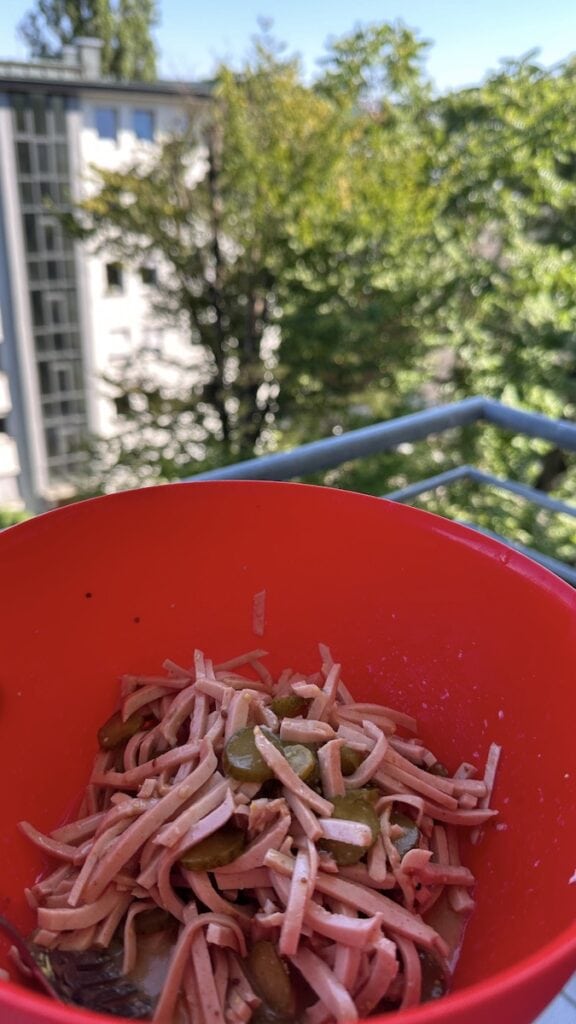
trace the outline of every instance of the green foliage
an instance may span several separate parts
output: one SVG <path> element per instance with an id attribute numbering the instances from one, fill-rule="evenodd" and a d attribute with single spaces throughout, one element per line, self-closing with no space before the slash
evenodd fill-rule
<path id="1" fill-rule="evenodd" d="M 552 70 L 539 66 L 532 57 L 509 63 L 478 87 L 434 98 L 422 67 L 427 45 L 401 24 L 369 27 L 332 43 L 317 80 L 307 84 L 297 60 L 287 59 L 268 37 L 260 38 L 242 69 L 220 68 L 208 117 L 191 114 L 189 131 L 166 142 L 151 165 L 98 173 L 99 189 L 77 214 L 75 231 L 135 266 L 154 256 L 162 266 L 156 303 L 157 316 L 187 327 L 195 364 L 171 369 L 161 384 L 148 367 L 127 367 L 125 379 L 117 381 L 116 398 L 122 430 L 94 471 L 105 489 L 167 479 L 413 411 L 429 404 L 481 393 L 555 417 L 574 418 L 576 405 L 576 148 L 572 140 L 576 113 L 576 62 L 570 59 Z M 465 461 L 570 499 L 576 486 L 576 461 L 550 447 L 487 428 L 448 435 L 323 475 L 324 483 L 381 493 Z M 474 493 L 464 486 L 422 499 L 427 507 L 494 527 L 572 559 L 576 537 L 572 523 L 554 520 L 499 492 Z"/>
<path id="2" fill-rule="evenodd" d="M 23 511 L 17 511 L 12 509 L 0 507 L 0 529 L 4 529 L 10 526 L 12 526 L 24 521 L 30 517 L 30 513 Z"/>
<path id="3" fill-rule="evenodd" d="M 26 14 L 19 27 L 20 35 L 28 46 L 32 57 L 47 58 L 60 56 L 63 47 L 82 37 L 95 37 L 102 41 L 102 71 L 104 75 L 121 80 L 152 81 L 156 76 L 156 48 L 151 33 L 157 21 L 155 0 L 83 0 L 36 0 L 36 6 Z"/>

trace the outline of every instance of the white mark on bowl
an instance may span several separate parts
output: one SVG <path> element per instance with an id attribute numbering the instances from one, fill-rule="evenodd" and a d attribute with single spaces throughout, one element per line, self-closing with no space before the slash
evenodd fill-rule
<path id="1" fill-rule="evenodd" d="M 498 712 L 498 716 L 499 720 L 503 720 L 504 718 L 504 712 L 501 708 Z"/>
<path id="2" fill-rule="evenodd" d="M 576 868 L 573 874 L 569 880 L 569 883 L 567 884 L 576 884 Z"/>
<path id="3" fill-rule="evenodd" d="M 496 831 L 502 832 L 507 830 L 509 826 L 505 823 L 500 823 L 495 826 L 496 827 Z"/>
<path id="4" fill-rule="evenodd" d="M 533 866 L 534 868 L 538 868 L 540 865 L 542 860 L 538 859 L 534 861 Z"/>

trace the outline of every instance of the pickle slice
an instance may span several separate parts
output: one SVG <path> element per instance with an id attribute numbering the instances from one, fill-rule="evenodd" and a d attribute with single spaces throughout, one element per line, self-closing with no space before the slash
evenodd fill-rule
<path id="1" fill-rule="evenodd" d="M 336 796 L 331 801 L 334 806 L 334 817 L 369 825 L 372 832 L 372 846 L 380 833 L 380 822 L 372 804 L 369 790 L 361 789 L 349 792 L 343 796 Z M 366 848 L 334 840 L 323 839 L 320 845 L 331 853 L 339 866 L 346 866 L 358 863 L 367 851 Z"/>
<path id="2" fill-rule="evenodd" d="M 270 708 L 280 719 L 286 717 L 290 718 L 300 716 L 308 708 L 310 701 L 295 694 L 288 694 L 274 698 L 271 702 Z"/>
<path id="3" fill-rule="evenodd" d="M 244 832 L 232 824 L 228 823 L 186 851 L 179 860 L 182 866 L 189 870 L 196 871 L 211 871 L 228 864 L 238 857 L 243 850 L 246 843 L 246 837 Z"/>
<path id="4" fill-rule="evenodd" d="M 240 781 L 253 782 L 263 782 L 273 778 L 274 774 L 262 757 L 256 746 L 254 735 L 254 726 L 248 726 L 233 734 L 225 745 L 222 757 L 222 762 L 224 770 L 228 775 Z M 262 727 L 262 732 L 273 744 L 283 751 L 282 744 L 278 737 L 267 728 Z"/>
<path id="5" fill-rule="evenodd" d="M 273 943 L 265 940 L 259 940 L 251 948 L 246 961 L 249 977 L 257 993 L 272 1012 L 286 1018 L 294 1018 L 296 1011 L 296 1002 L 294 990 L 289 976 L 287 967 L 278 954 Z"/>
<path id="6" fill-rule="evenodd" d="M 361 764 L 365 758 L 365 754 L 344 744 L 340 751 L 340 765 L 343 776 L 347 777 L 353 774 Z"/>
<path id="7" fill-rule="evenodd" d="M 302 744 L 296 744 L 292 745 L 286 745 L 283 750 L 284 755 L 293 770 L 299 778 L 305 781 L 312 781 L 316 774 L 318 766 L 317 758 L 314 750 L 309 747 Z"/>
<path id="8" fill-rule="evenodd" d="M 420 839 L 420 831 L 415 823 L 411 818 L 399 811 L 393 810 L 390 817 L 390 823 L 394 825 L 398 825 L 404 829 L 404 834 L 392 841 L 401 858 L 409 851 L 418 847 Z"/>
<path id="9" fill-rule="evenodd" d="M 141 711 L 137 711 L 124 722 L 122 719 L 121 712 L 117 711 L 110 717 L 98 731 L 98 739 L 99 745 L 102 750 L 111 750 L 118 747 L 138 732 L 142 727 L 145 720 L 145 716 Z"/>

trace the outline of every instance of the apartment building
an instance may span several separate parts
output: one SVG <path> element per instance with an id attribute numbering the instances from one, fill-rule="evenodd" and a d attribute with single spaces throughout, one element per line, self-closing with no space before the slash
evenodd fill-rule
<path id="1" fill-rule="evenodd" d="M 130 269 L 69 239 L 52 207 L 65 209 L 90 188 L 90 167 L 121 168 L 135 157 L 148 160 L 163 137 L 181 128 L 186 117 L 206 117 L 209 84 L 160 81 L 153 83 L 117 83 L 100 75 L 100 41 L 82 38 L 58 61 L 0 62 L 0 504 L 43 510 L 71 494 L 71 483 L 85 457 L 81 447 L 87 436 L 114 431 L 114 411 L 101 380 L 119 361 L 144 349 L 159 355 L 179 355 L 186 343 L 180 332 L 157 321 L 153 312 L 153 295 L 158 267 L 150 265 Z"/>

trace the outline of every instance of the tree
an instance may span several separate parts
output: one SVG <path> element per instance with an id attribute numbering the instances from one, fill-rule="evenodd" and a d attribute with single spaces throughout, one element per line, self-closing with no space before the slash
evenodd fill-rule
<path id="1" fill-rule="evenodd" d="M 447 97 L 438 105 L 444 127 L 437 181 L 444 196 L 439 226 L 446 250 L 453 253 L 453 271 L 444 260 L 442 303 L 436 314 L 436 343 L 451 345 L 454 365 L 446 392 L 451 398 L 479 392 L 555 417 L 574 419 L 576 412 L 576 263 L 573 246 L 576 235 L 576 154 L 571 129 L 576 113 L 576 63 L 572 58 L 551 69 L 541 67 L 532 53 L 522 60 L 508 63 L 480 87 Z M 571 501 L 576 485 L 576 461 L 546 443 L 515 439 L 492 428 L 477 436 L 475 458 L 499 475 L 513 475 Z M 473 497 L 481 523 L 509 531 L 512 521 L 518 538 L 561 553 L 573 561 L 576 536 L 573 522 L 556 520 L 517 501 L 494 495 Z"/>
<path id="2" fill-rule="evenodd" d="M 570 59 L 549 70 L 537 64 L 533 53 L 520 61 L 508 63 L 479 87 L 455 92 L 433 102 L 430 115 L 437 132 L 431 167 L 437 195 L 435 230 L 428 240 L 427 272 L 421 283 L 420 327 L 424 348 L 422 360 L 397 383 L 405 396 L 421 394 L 424 381 L 438 400 L 448 401 L 479 393 L 556 417 L 574 419 L 576 412 L 576 155 L 571 126 L 576 115 L 576 61 Z M 498 475 L 515 477 L 570 501 L 576 490 L 576 459 L 543 442 L 513 437 L 492 427 L 417 448 L 403 464 L 394 454 L 379 461 L 380 491 L 402 485 L 408 477 L 429 476 L 462 461 L 473 462 Z M 437 495 L 429 495 L 421 502 L 433 510 L 474 521 L 573 561 L 576 542 L 574 522 L 536 510 L 517 498 L 463 484 Z M 338 482 L 363 487 L 370 466 L 340 473 Z"/>
<path id="3" fill-rule="evenodd" d="M 153 81 L 156 77 L 156 46 L 152 37 L 152 30 L 157 22 L 156 5 L 155 0 L 119 0 L 115 20 L 116 24 L 115 37 L 112 43 L 112 53 L 110 65 L 110 75 L 120 80 L 145 81 Z"/>
<path id="4" fill-rule="evenodd" d="M 121 80 L 150 81 L 156 77 L 156 48 L 151 33 L 157 21 L 155 0 L 118 0 L 114 5 L 113 0 L 36 0 L 36 5 L 23 19 L 19 27 L 20 34 L 28 46 L 33 57 L 48 58 L 60 57 L 64 46 L 72 44 L 78 37 L 95 37 L 102 41 L 102 74 Z"/>
<path id="5" fill-rule="evenodd" d="M 413 121 L 419 45 L 405 51 L 406 29 L 383 25 L 340 42 L 337 59 L 329 59 L 325 73 L 313 87 L 304 82 L 299 62 L 283 57 L 267 37 L 258 41 L 251 57 L 239 72 L 222 66 L 217 78 L 210 116 L 202 126 L 191 120 L 189 132 L 169 140 L 149 166 L 135 165 L 120 172 L 98 171 L 96 191 L 83 202 L 77 221 L 85 236 L 134 267 L 154 255 L 162 267 L 156 313 L 187 326 L 192 350 L 202 355 L 201 364 L 169 384 L 132 372 L 117 396 L 124 429 L 114 441 L 121 479 L 168 478 L 194 471 L 200 458 L 219 462 L 241 458 L 310 433 L 332 430 L 375 382 L 393 381 L 397 369 L 414 359 L 419 343 L 411 314 L 416 293 L 413 278 L 406 278 L 399 254 L 410 254 L 414 270 L 424 255 L 421 238 L 432 215 L 424 145 Z M 379 76 L 384 91 L 378 98 L 364 86 Z"/>

